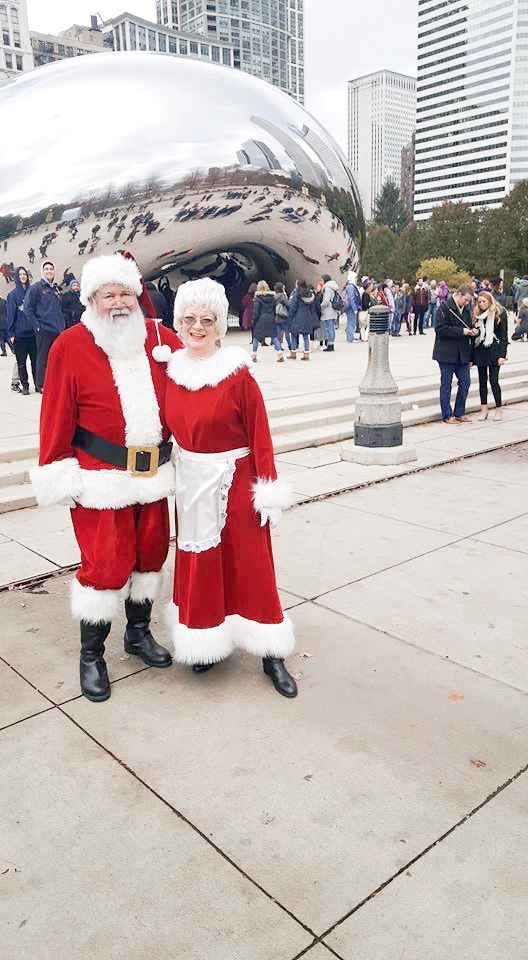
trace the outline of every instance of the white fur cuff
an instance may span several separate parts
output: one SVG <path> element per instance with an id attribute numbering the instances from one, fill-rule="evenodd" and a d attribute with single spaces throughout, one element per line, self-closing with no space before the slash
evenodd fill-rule
<path id="1" fill-rule="evenodd" d="M 38 504 L 44 507 L 58 504 L 66 498 L 79 499 L 83 492 L 83 484 L 78 459 L 72 457 L 55 461 L 49 464 L 32 467 L 29 472 L 30 478 Z"/>
<path id="2" fill-rule="evenodd" d="M 130 580 L 130 590 L 129 599 L 134 603 L 143 603 L 146 601 L 153 601 L 157 596 L 164 572 L 161 570 L 157 572 L 143 572 L 133 571 Z"/>
<path id="3" fill-rule="evenodd" d="M 75 577 L 70 586 L 70 609 L 74 620 L 92 623 L 112 622 L 118 614 L 120 605 L 128 588 L 128 582 L 123 590 L 108 589 L 104 590 L 97 590 L 92 587 L 83 586 Z"/>
<path id="4" fill-rule="evenodd" d="M 288 509 L 293 503 L 293 494 L 289 485 L 284 480 L 267 480 L 259 477 L 253 486 L 253 503 L 256 511 L 279 509 L 282 510 Z"/>

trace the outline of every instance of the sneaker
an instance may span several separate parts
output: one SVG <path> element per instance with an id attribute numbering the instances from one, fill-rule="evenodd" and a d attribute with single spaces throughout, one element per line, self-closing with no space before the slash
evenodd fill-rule
<path id="1" fill-rule="evenodd" d="M 19 382 L 15 381 L 14 380 L 11 384 L 11 390 L 14 392 L 21 392 L 21 386 Z"/>
<path id="2" fill-rule="evenodd" d="M 23 395 L 29 395 L 29 388 L 28 386 L 21 388 L 20 393 Z"/>

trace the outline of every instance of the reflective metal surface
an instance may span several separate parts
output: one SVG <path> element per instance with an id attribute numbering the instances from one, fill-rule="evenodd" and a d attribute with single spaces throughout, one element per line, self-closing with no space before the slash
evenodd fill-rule
<path id="1" fill-rule="evenodd" d="M 132 251 L 146 279 L 168 275 L 173 290 L 184 279 L 210 275 L 225 283 L 234 309 L 251 279 L 283 280 L 288 288 L 301 276 L 311 282 L 326 271 L 338 280 L 358 263 L 358 248 L 363 243 L 364 225 L 359 197 L 345 159 L 328 133 L 299 105 L 275 87 L 238 70 L 159 54 L 109 53 L 63 61 L 37 69 L 0 90 L 0 261 L 27 265 L 29 251 L 33 250 L 35 267 L 44 255 L 56 263 L 58 280 L 68 267 L 78 276 L 87 255 L 125 249 Z"/>

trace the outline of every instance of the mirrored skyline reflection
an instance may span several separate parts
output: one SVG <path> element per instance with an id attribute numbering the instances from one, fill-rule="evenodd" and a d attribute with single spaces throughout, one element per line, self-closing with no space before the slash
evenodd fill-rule
<path id="1" fill-rule="evenodd" d="M 300 226 L 277 209 L 287 190 L 312 199 L 301 218 L 313 215 L 319 203 L 342 222 L 339 249 L 321 255 L 334 256 L 341 266 L 357 258 L 357 241 L 361 242 L 364 230 L 360 201 L 345 159 L 328 133 L 294 100 L 264 81 L 226 67 L 157 54 L 137 53 L 110 53 L 103 56 L 82 57 L 39 68 L 0 90 L 0 120 L 3 130 L 17 134 L 5 137 L 0 154 L 0 217 L 19 217 L 17 232 L 27 229 L 28 218 L 47 211 L 46 223 L 60 218 L 65 208 L 81 208 L 83 218 L 95 220 L 102 206 L 130 211 L 155 200 L 158 206 L 150 221 L 158 224 L 147 236 L 164 233 L 162 248 L 170 254 L 189 248 L 174 217 L 169 215 L 175 195 L 197 189 L 255 186 L 265 186 L 276 202 L 256 220 L 255 210 L 243 211 L 231 221 L 241 228 L 230 230 L 229 244 L 256 241 L 256 222 L 265 233 L 263 248 L 270 244 L 270 220 Z M 149 242 L 148 269 L 160 274 L 168 265 Z M 311 263 L 321 257 L 307 248 L 311 243 L 300 245 Z M 217 252 L 225 247 L 217 228 L 212 248 Z M 217 195 L 219 217 L 226 219 L 224 197 Z M 107 252 L 111 241 L 104 230 L 105 244 L 100 243 L 97 252 Z M 76 244 L 68 248 L 75 269 Z M 144 230 L 138 228 L 131 242 L 139 242 Z M 208 241 L 200 231 L 200 254 Z M 200 198 L 186 196 L 191 208 Z"/>

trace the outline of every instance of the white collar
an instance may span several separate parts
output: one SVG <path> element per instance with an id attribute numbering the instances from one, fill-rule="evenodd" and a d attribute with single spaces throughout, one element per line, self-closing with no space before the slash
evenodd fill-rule
<path id="1" fill-rule="evenodd" d="M 254 365 L 250 357 L 243 348 L 236 346 L 218 349 L 213 355 L 201 358 L 190 357 L 187 348 L 175 351 L 172 356 L 167 366 L 167 373 L 170 379 L 189 390 L 195 391 L 207 386 L 214 387 L 237 371 L 246 366 L 253 375 Z"/>

